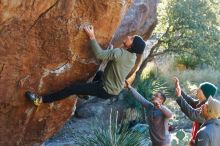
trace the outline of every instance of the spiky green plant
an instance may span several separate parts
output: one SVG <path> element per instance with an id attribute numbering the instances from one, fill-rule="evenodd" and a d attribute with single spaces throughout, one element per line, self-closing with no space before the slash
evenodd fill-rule
<path id="1" fill-rule="evenodd" d="M 121 128 L 120 124 L 117 124 L 118 116 L 118 114 L 117 113 L 115 120 L 110 113 L 109 126 L 107 127 L 100 123 L 98 127 L 92 127 L 93 133 L 94 134 L 88 137 L 84 137 L 83 135 L 79 137 L 79 141 L 78 143 L 82 146 L 141 146 L 140 142 L 144 139 L 142 134 L 137 132 L 134 132 L 125 127 L 123 128 Z"/>

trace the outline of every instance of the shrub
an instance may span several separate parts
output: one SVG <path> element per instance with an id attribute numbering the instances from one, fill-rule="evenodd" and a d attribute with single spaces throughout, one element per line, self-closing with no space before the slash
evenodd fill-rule
<path id="1" fill-rule="evenodd" d="M 185 65 L 187 69 L 195 69 L 200 63 L 200 62 L 196 57 L 184 54 L 182 55 L 181 55 L 177 57 L 176 56 L 176 61 L 177 65 L 180 64 L 181 64 Z"/>

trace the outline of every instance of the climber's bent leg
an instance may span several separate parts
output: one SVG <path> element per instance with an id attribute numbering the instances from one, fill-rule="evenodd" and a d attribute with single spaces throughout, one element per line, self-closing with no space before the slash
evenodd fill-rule
<path id="1" fill-rule="evenodd" d="M 97 81 L 101 81 L 102 77 L 104 72 L 100 70 L 96 72 L 95 76 L 92 81 L 94 82 Z"/>
<path id="2" fill-rule="evenodd" d="M 59 100 L 63 99 L 69 96 L 74 94 L 83 95 L 90 95 L 97 96 L 101 98 L 109 98 L 114 95 L 111 95 L 109 94 L 104 90 L 101 82 L 92 82 L 92 83 L 74 84 L 63 89 L 57 92 L 55 92 L 51 94 L 43 95 L 42 98 L 44 103 L 48 103 Z"/>

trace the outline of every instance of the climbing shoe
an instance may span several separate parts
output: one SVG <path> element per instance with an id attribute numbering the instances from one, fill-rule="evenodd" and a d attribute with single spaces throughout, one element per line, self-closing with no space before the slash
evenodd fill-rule
<path id="1" fill-rule="evenodd" d="M 42 102 L 42 97 L 37 95 L 37 94 L 34 93 L 30 91 L 27 91 L 25 94 L 25 96 L 37 106 L 39 106 Z"/>

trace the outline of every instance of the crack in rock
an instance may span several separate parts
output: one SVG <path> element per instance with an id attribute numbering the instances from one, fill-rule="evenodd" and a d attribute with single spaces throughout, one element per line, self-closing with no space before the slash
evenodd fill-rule
<path id="1" fill-rule="evenodd" d="M 40 19 L 45 15 L 54 7 L 58 4 L 60 0 L 57 0 L 56 2 L 43 12 L 42 12 L 34 22 L 30 27 L 27 32 L 28 33 L 29 33 L 31 29 L 35 26 Z"/>
<path id="2" fill-rule="evenodd" d="M 2 64 L 2 66 L 0 70 L 0 78 L 1 80 L 1 75 L 4 69 L 5 65 L 6 64 Z"/>

